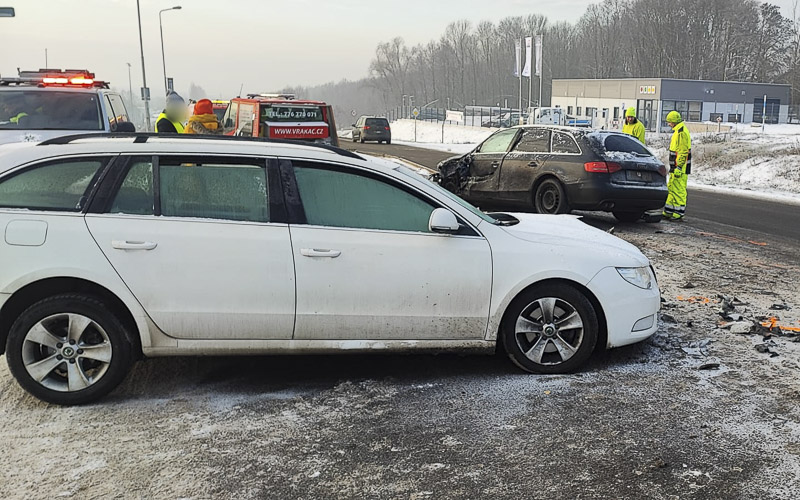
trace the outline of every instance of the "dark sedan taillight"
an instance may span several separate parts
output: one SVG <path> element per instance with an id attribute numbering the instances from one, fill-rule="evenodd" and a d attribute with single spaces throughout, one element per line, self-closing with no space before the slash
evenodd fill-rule
<path id="1" fill-rule="evenodd" d="M 364 126 L 365 131 L 366 130 L 369 130 L 370 128 L 370 126 Z"/>
<path id="2" fill-rule="evenodd" d="M 658 171 L 661 176 L 666 177 L 667 175 L 667 171 L 666 166 L 662 165 L 660 165 Z"/>
<path id="3" fill-rule="evenodd" d="M 599 162 L 587 162 L 583 165 L 586 172 L 595 173 L 613 173 L 622 170 L 622 166 L 618 163 L 601 161 Z"/>
<path id="4" fill-rule="evenodd" d="M 388 130 L 386 131 L 390 130 L 390 127 L 388 126 L 383 127 L 386 129 L 384 130 Z"/>

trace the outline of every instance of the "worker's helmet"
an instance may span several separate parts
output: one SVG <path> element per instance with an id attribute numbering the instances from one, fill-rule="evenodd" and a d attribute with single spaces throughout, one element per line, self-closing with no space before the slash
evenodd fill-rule
<path id="1" fill-rule="evenodd" d="M 672 123 L 677 124 L 682 122 L 683 121 L 681 116 L 679 112 L 675 111 L 670 111 L 672 112 L 669 112 L 666 118 L 666 122 L 668 123 Z"/>
<path id="2" fill-rule="evenodd" d="M 634 107 L 628 107 L 625 113 L 625 117 L 636 117 L 636 108 Z"/>

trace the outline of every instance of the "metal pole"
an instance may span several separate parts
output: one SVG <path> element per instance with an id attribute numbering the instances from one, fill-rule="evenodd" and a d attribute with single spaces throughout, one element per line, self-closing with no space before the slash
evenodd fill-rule
<path id="1" fill-rule="evenodd" d="M 531 73 L 530 71 L 528 79 L 529 81 L 529 86 L 528 91 L 529 89 L 528 100 L 528 108 L 529 110 L 533 107 L 531 99 L 532 99 L 532 88 L 533 72 L 533 68 L 531 68 Z M 537 106 L 541 108 L 540 104 L 537 103 Z"/>
<path id="2" fill-rule="evenodd" d="M 168 91 L 166 71 L 165 64 L 165 55 L 163 35 L 162 14 L 165 10 L 161 10 L 159 13 L 159 18 L 160 38 L 161 42 L 162 62 L 162 66 L 164 82 L 165 95 L 167 95 Z"/>
<path id="3" fill-rule="evenodd" d="M 175 10 L 179 10 L 183 7 L 179 6 L 175 6 L 167 9 L 163 9 L 159 11 L 159 24 L 161 44 L 162 60 L 162 65 L 164 80 L 165 95 L 169 92 L 168 87 L 168 81 L 166 72 L 165 61 L 165 53 L 163 36 L 162 13 L 168 11 Z"/>
<path id="4" fill-rule="evenodd" d="M 522 67 L 521 52 L 521 48 L 524 42 L 524 39 L 520 39 L 520 50 L 517 55 L 518 62 L 517 66 L 519 73 L 519 124 L 522 125 Z"/>
<path id="5" fill-rule="evenodd" d="M 538 106 L 542 108 L 542 105 L 541 100 L 542 102 L 543 73 L 544 69 L 543 68 L 543 35 L 540 35 L 542 41 L 540 43 L 542 55 L 541 59 L 542 61 L 542 69 L 539 76 L 539 93 Z"/>
<path id="6" fill-rule="evenodd" d="M 137 11 L 140 45 L 140 49 L 142 68 L 143 92 L 146 92 L 147 86 L 146 79 L 145 62 L 143 48 L 143 42 L 141 25 L 140 4 L 139 0 L 137 0 Z M 143 95 L 145 110 L 147 131 L 151 131 L 151 124 L 148 95 Z"/>
<path id="7" fill-rule="evenodd" d="M 48 57 L 48 50 L 49 49 L 45 48 L 45 68 L 49 68 Z"/>
<path id="8" fill-rule="evenodd" d="M 126 63 L 128 67 L 129 79 L 129 103 L 132 109 L 134 108 L 134 104 L 132 90 L 131 68 L 131 64 L 130 63 Z"/>
<path id="9" fill-rule="evenodd" d="M 765 129 L 766 106 L 767 100 L 767 95 L 764 95 L 763 101 L 762 118 L 762 133 L 764 133 Z"/>

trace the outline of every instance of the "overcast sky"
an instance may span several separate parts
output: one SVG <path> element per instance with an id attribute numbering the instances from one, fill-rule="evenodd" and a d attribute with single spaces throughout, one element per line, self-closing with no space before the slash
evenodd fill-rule
<path id="1" fill-rule="evenodd" d="M 594 0 L 392 0 L 386 1 L 339 0 L 140 0 L 147 76 L 151 93 L 164 92 L 159 36 L 158 10 L 182 4 L 183 10 L 163 13 L 167 71 L 174 78 L 179 91 L 187 89 L 191 81 L 203 87 L 211 97 L 232 97 L 244 83 L 244 93 L 275 91 L 287 85 L 310 85 L 343 79 L 357 79 L 366 75 L 376 44 L 400 35 L 411 45 L 440 37 L 448 23 L 464 18 L 476 23 L 484 19 L 495 21 L 507 16 L 539 13 L 553 20 L 575 21 Z M 0 5 L 16 7 L 16 18 L 0 18 L 0 75 L 16 77 L 16 68 L 35 69 L 45 66 L 45 47 L 48 51 L 48 65 L 54 68 L 87 68 L 116 87 L 128 88 L 127 61 L 132 64 L 133 89 L 141 87 L 141 69 L 135 0 L 0 0 Z M 788 16 L 792 0 L 775 0 Z"/>

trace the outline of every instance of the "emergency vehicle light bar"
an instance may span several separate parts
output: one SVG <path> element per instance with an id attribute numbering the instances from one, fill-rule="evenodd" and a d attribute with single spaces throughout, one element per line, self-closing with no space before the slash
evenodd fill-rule
<path id="1" fill-rule="evenodd" d="M 19 75 L 17 78 L 0 78 L 0 85 L 9 85 L 13 84 L 20 85 L 26 84 L 31 85 L 36 85 L 42 87 L 51 85 L 56 86 L 67 85 L 87 87 L 93 86 L 105 88 L 109 87 L 107 82 L 95 80 L 95 75 L 87 70 L 83 70 L 69 69 L 65 70 L 55 69 L 40 69 L 37 71 L 18 71 Z"/>

